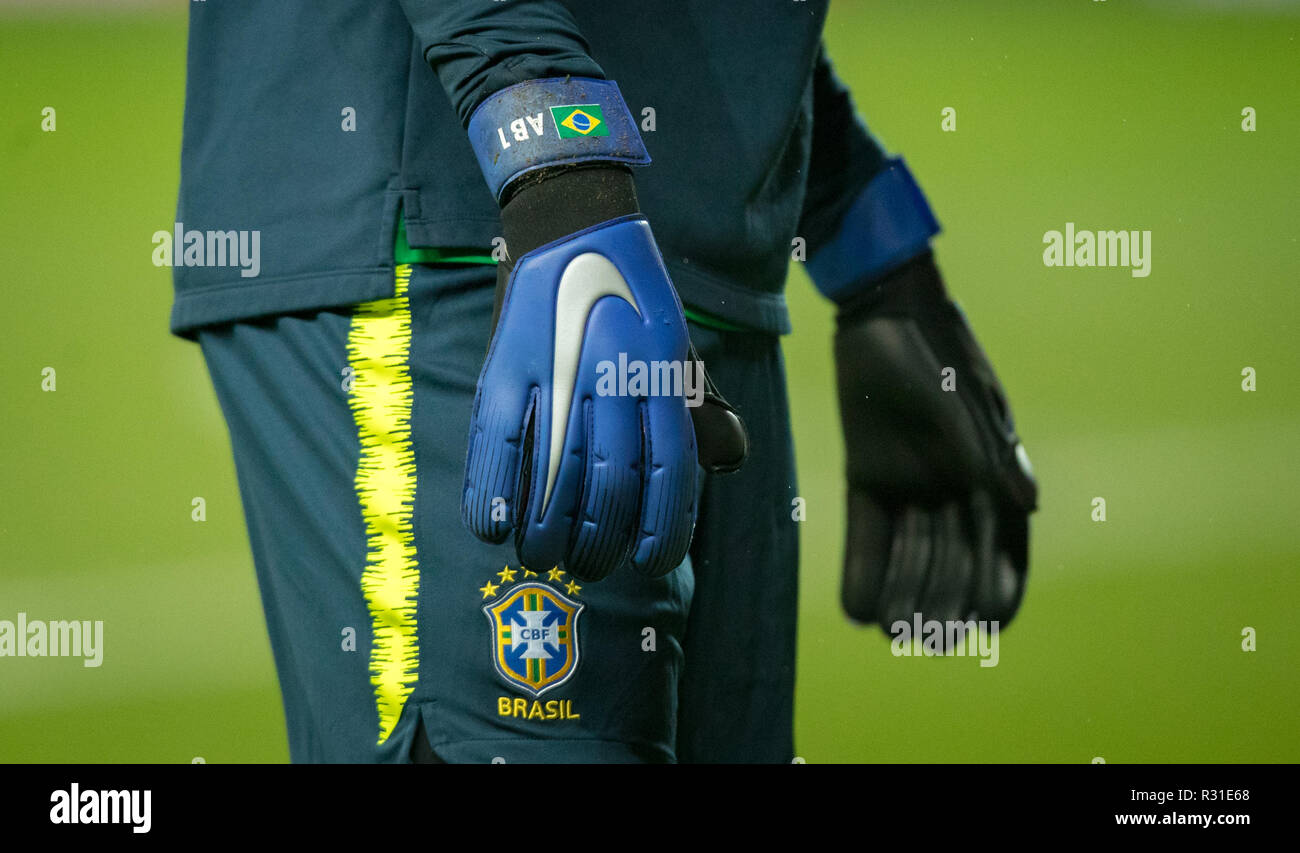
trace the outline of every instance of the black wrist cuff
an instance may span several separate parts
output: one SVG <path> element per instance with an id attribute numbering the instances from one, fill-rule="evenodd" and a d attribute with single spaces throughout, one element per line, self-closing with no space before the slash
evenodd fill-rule
<path id="1" fill-rule="evenodd" d="M 550 168 L 526 174 L 507 187 L 501 215 L 509 265 L 532 250 L 568 235 L 614 218 L 640 212 L 630 168 L 618 164 L 600 163 Z"/>
<path id="2" fill-rule="evenodd" d="M 839 305 L 837 322 L 855 321 L 868 314 L 914 313 L 918 305 L 936 300 L 945 301 L 947 296 L 931 250 L 927 249 L 902 265 L 872 281 L 855 286 L 855 295 Z"/>

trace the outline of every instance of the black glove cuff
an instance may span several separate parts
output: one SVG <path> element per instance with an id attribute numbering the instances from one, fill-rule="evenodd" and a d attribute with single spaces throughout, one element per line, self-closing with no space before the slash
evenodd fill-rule
<path id="1" fill-rule="evenodd" d="M 495 330 L 504 298 L 505 288 L 517 259 L 539 247 L 589 227 L 620 216 L 640 213 L 632 173 L 628 167 L 612 163 L 595 163 L 545 168 L 527 173 L 507 186 L 504 192 L 501 214 L 506 255 L 498 264 L 497 286 L 491 327 Z"/>
<path id="2" fill-rule="evenodd" d="M 639 213 L 639 207 L 632 173 L 628 167 L 610 163 L 598 163 L 547 168 L 526 174 L 507 187 L 501 214 L 508 261 L 512 266 L 514 261 L 536 248 L 586 228 L 617 217 Z"/>
<path id="3" fill-rule="evenodd" d="M 876 313 L 914 313 L 919 302 L 932 304 L 936 298 L 941 302 L 948 297 L 931 251 L 928 249 L 892 271 L 860 286 L 855 286 L 856 294 L 839 305 L 836 320 L 840 323 L 860 320 L 865 315 Z"/>

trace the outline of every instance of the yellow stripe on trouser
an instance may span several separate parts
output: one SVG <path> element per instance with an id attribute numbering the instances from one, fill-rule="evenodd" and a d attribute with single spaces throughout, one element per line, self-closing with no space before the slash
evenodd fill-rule
<path id="1" fill-rule="evenodd" d="M 412 527 L 416 474 L 410 431 L 412 384 L 408 366 L 411 332 L 411 317 L 407 292 L 411 271 L 410 265 L 397 265 L 394 297 L 360 304 L 355 309 L 348 340 L 348 358 L 354 376 L 349 400 L 361 443 L 355 486 L 366 529 L 367 557 L 361 585 L 373 622 L 370 667 L 379 720 L 379 745 L 385 742 L 392 733 L 418 676 L 418 644 L 416 614 L 419 573 Z"/>

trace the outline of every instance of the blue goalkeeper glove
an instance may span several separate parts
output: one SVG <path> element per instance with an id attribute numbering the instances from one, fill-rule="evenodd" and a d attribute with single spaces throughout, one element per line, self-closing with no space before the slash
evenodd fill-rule
<path id="1" fill-rule="evenodd" d="M 640 214 L 628 165 L 649 162 L 634 123 L 612 81 L 573 79 L 528 81 L 493 94 L 472 116 L 469 132 L 481 166 L 500 202 L 508 259 L 499 265 L 494 331 L 478 386 L 470 432 L 462 510 L 467 529 L 486 542 L 503 542 L 512 532 L 521 563 L 536 567 L 562 566 L 578 579 L 597 580 L 625 564 L 649 576 L 664 575 L 682 562 L 691 541 L 696 511 L 697 462 L 711 471 L 735 470 L 746 456 L 747 442 L 740 420 L 707 380 L 690 344 L 683 313 L 646 219 Z"/>

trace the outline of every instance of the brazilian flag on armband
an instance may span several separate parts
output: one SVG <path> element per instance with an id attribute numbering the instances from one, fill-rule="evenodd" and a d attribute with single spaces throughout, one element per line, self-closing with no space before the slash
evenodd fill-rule
<path id="1" fill-rule="evenodd" d="M 603 114 L 600 105 L 588 104 L 586 105 L 567 105 L 550 107 L 551 114 L 561 139 L 598 136 L 609 136 L 608 126 L 603 119 Z"/>

